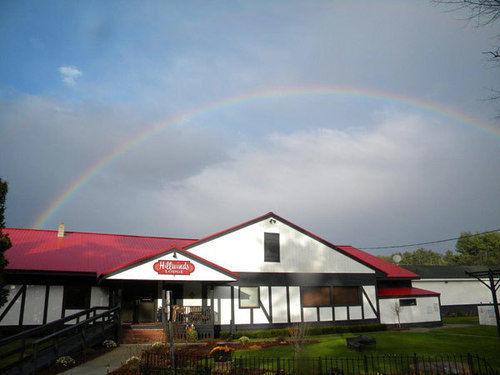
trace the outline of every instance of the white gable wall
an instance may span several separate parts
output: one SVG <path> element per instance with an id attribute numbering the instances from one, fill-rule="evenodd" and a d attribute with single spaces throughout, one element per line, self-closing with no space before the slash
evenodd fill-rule
<path id="1" fill-rule="evenodd" d="M 235 272 L 270 272 L 351 273 L 375 273 L 374 270 L 351 258 L 337 251 L 277 220 L 275 224 L 271 224 L 268 218 L 188 249 L 188 251 Z M 264 262 L 264 235 L 266 233 L 280 233 L 280 262 Z"/>
<path id="2" fill-rule="evenodd" d="M 131 280 L 158 280 L 181 281 L 234 281 L 234 279 L 216 270 L 188 257 L 184 256 L 181 252 L 177 252 L 177 258 L 174 258 L 173 252 L 157 257 L 155 257 L 151 260 L 133 267 L 117 273 L 108 277 L 108 279 Z M 195 269 L 188 275 L 183 275 L 179 274 L 175 275 L 169 274 L 160 274 L 154 270 L 153 266 L 158 260 L 173 261 L 189 261 L 194 265 Z"/>

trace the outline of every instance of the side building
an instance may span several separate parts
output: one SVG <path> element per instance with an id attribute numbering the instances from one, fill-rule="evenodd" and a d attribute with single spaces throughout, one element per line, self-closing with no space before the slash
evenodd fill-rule
<path id="1" fill-rule="evenodd" d="M 404 268 L 420 275 L 420 279 L 413 281 L 415 286 L 433 291 L 441 294 L 441 307 L 443 316 L 460 315 L 478 315 L 477 305 L 492 304 L 493 302 L 491 291 L 480 281 L 476 278 L 470 276 L 466 272 L 484 271 L 486 267 L 478 266 L 401 266 Z M 500 290 L 497 288 L 497 299 L 500 300 Z M 484 279 L 485 284 L 490 280 Z M 498 279 L 494 280 L 498 283 Z"/>
<path id="2" fill-rule="evenodd" d="M 198 240 L 72 232 L 22 229 L 6 229 L 14 246 L 5 253 L 9 262 L 7 270 L 10 294 L 9 301 L 0 311 L 0 327 L 30 326 L 46 323 L 93 306 L 121 306 L 123 324 L 160 322 L 160 311 L 166 290 L 172 292 L 166 307 L 183 312 L 208 311 L 215 331 L 234 329 L 239 330 L 266 329 L 301 322 L 316 325 L 375 323 L 410 325 L 441 325 L 440 293 L 414 287 L 418 274 L 389 263 L 353 247 L 335 245 L 273 213 L 267 214 Z"/>

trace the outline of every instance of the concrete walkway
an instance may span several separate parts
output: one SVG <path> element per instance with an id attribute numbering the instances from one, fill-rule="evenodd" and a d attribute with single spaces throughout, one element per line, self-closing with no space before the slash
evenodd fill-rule
<path id="1" fill-rule="evenodd" d="M 140 353 L 147 347 L 151 345 L 147 344 L 122 344 L 117 348 L 101 356 L 61 373 L 63 375 L 104 375 L 124 365 L 127 359 L 133 356 L 140 356 Z"/>
<path id="2" fill-rule="evenodd" d="M 415 327 L 408 329 L 409 332 L 413 332 L 424 333 L 436 330 L 443 330 L 457 328 L 463 328 L 475 326 L 472 324 L 443 324 L 442 326 L 432 327 Z"/>

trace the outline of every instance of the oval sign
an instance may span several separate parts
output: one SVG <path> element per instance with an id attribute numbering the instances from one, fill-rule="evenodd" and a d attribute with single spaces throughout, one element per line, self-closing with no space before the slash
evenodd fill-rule
<path id="1" fill-rule="evenodd" d="M 181 261 L 163 260 L 159 260 L 153 265 L 153 269 L 159 274 L 183 275 L 189 275 L 195 270 L 195 266 L 189 261 Z"/>

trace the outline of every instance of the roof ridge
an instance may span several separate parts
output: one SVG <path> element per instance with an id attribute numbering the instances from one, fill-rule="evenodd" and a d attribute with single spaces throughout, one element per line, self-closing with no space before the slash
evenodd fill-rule
<path id="1" fill-rule="evenodd" d="M 132 235 L 128 234 L 108 233 L 91 232 L 77 231 L 65 231 L 65 233 L 82 234 L 110 236 L 132 237 L 139 238 L 165 239 L 174 240 L 179 240 L 198 241 L 198 239 L 191 238 L 171 237 L 152 236 L 148 235 Z M 4 230 L 30 231 L 48 232 L 57 233 L 57 230 L 40 229 L 32 228 L 19 228 L 5 227 Z"/>

